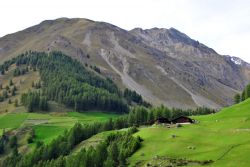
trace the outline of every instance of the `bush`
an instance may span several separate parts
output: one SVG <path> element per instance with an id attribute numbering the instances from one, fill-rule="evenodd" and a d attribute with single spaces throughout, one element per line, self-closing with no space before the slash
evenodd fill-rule
<path id="1" fill-rule="evenodd" d="M 27 138 L 27 143 L 29 144 L 33 143 L 33 138 L 34 137 L 30 136 Z"/>
<path id="2" fill-rule="evenodd" d="M 182 127 L 182 125 L 178 123 L 176 125 L 177 129 L 178 128 Z"/>

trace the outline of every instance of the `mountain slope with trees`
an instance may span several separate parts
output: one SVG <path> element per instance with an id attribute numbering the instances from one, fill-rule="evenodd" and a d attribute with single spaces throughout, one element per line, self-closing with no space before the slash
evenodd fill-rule
<path id="1" fill-rule="evenodd" d="M 158 105 L 163 104 L 170 107 L 183 108 L 193 108 L 205 106 L 212 108 L 218 108 L 232 104 L 234 94 L 243 89 L 250 80 L 250 66 L 245 62 L 234 57 L 220 55 L 215 51 L 196 40 L 192 39 L 183 33 L 173 28 L 168 29 L 160 28 L 155 28 L 144 30 L 139 28 L 128 31 L 107 23 L 101 22 L 97 22 L 85 19 L 73 19 L 61 18 L 54 20 L 46 20 L 39 24 L 16 33 L 5 36 L 0 39 L 0 61 L 3 62 L 29 50 L 48 52 L 59 50 L 73 58 L 79 60 L 83 65 L 87 64 L 94 69 L 100 74 L 110 78 L 122 89 L 127 88 L 138 93 L 147 101 L 153 104 Z M 235 64 L 235 59 L 240 63 Z"/>
<path id="2" fill-rule="evenodd" d="M 21 103 L 26 106 L 28 111 L 32 112 L 36 109 L 45 111 L 48 110 L 48 100 L 57 102 L 78 111 L 97 109 L 105 111 L 110 111 L 124 113 L 128 112 L 128 105 L 127 101 L 142 105 L 140 104 L 150 105 L 143 101 L 140 95 L 135 92 L 129 94 L 130 90 L 126 90 L 124 95 L 110 79 L 100 76 L 94 72 L 86 69 L 83 65 L 60 52 L 52 52 L 48 54 L 43 52 L 26 52 L 26 53 L 4 63 L 0 68 L 2 74 L 5 74 L 9 67 L 14 64 L 18 67 L 23 66 L 34 71 L 39 71 L 41 79 L 38 83 L 32 85 L 36 89 L 23 94 L 22 93 Z M 6 98 L 3 92 L 2 98 Z M 14 75 L 18 74 L 15 69 Z"/>

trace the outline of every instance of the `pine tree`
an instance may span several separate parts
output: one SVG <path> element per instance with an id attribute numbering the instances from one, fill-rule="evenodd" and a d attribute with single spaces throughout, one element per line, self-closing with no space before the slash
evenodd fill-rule
<path id="1" fill-rule="evenodd" d="M 4 153 L 4 141 L 2 137 L 0 139 L 0 155 Z"/>
<path id="2" fill-rule="evenodd" d="M 110 147 L 109 151 L 110 157 L 114 160 L 115 164 L 118 164 L 118 158 L 119 152 L 118 148 L 117 143 L 113 142 Z"/>
<path id="3" fill-rule="evenodd" d="M 14 104 L 15 107 L 18 107 L 18 99 L 15 99 Z"/>
<path id="4" fill-rule="evenodd" d="M 34 110 L 32 103 L 28 103 L 27 108 L 28 113 L 29 112 L 33 112 Z"/>
<path id="5" fill-rule="evenodd" d="M 17 137 L 16 136 L 12 136 L 10 139 L 9 144 L 11 148 L 13 148 L 17 147 Z"/>
<path id="6" fill-rule="evenodd" d="M 7 85 L 5 88 L 7 91 L 11 88 Z"/>
<path id="7" fill-rule="evenodd" d="M 125 166 L 126 164 L 126 157 L 124 151 L 126 150 L 122 150 L 119 155 L 119 163 L 121 166 Z"/>
<path id="8" fill-rule="evenodd" d="M 154 120 L 154 116 L 152 111 L 149 111 L 147 119 L 147 123 L 151 124 Z"/>
<path id="9" fill-rule="evenodd" d="M 244 89 L 241 95 L 241 101 L 244 101 L 245 99 L 245 91 Z"/>
<path id="10" fill-rule="evenodd" d="M 18 155 L 18 150 L 17 146 L 15 146 L 12 151 L 12 157 L 17 157 Z"/>
<path id="11" fill-rule="evenodd" d="M 11 91 L 11 95 L 14 96 L 16 95 L 14 87 Z"/>
<path id="12" fill-rule="evenodd" d="M 239 103 L 241 100 L 240 94 L 237 93 L 234 97 L 234 100 L 235 104 Z"/>
<path id="13" fill-rule="evenodd" d="M 48 109 L 48 103 L 46 98 L 45 97 L 41 97 L 39 101 L 39 109 L 41 109 L 43 111 L 47 111 Z"/>
<path id="14" fill-rule="evenodd" d="M 108 157 L 106 161 L 104 163 L 104 167 L 114 167 L 115 165 L 115 163 L 113 159 L 109 157 Z"/>
<path id="15" fill-rule="evenodd" d="M 249 98 L 250 96 L 250 84 L 248 84 L 245 89 L 245 99 Z"/>
<path id="16" fill-rule="evenodd" d="M 13 81 L 11 79 L 9 82 L 10 87 L 11 86 L 13 85 Z"/>

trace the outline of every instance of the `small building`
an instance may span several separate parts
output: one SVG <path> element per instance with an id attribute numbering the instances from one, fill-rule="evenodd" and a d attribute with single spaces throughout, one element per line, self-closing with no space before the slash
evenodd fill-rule
<path id="1" fill-rule="evenodd" d="M 157 124 L 171 124 L 171 120 L 170 122 L 167 118 L 161 117 L 160 117 L 156 119 L 155 122 Z"/>
<path id="2" fill-rule="evenodd" d="M 172 120 L 171 122 L 174 124 L 178 123 L 182 124 L 187 123 L 193 123 L 196 121 L 188 117 L 184 116 L 179 116 L 181 117 L 178 117 Z"/>

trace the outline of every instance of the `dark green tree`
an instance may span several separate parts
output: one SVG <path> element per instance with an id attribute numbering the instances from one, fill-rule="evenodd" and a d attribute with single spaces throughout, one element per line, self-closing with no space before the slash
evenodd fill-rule
<path id="1" fill-rule="evenodd" d="M 17 146 L 17 137 L 15 135 L 11 137 L 9 142 L 9 146 L 12 148 L 18 147 Z"/>
<path id="2" fill-rule="evenodd" d="M 9 82 L 10 87 L 11 86 L 13 85 L 13 81 L 11 79 Z"/>
<path id="3" fill-rule="evenodd" d="M 237 93 L 234 97 L 234 103 L 236 104 L 240 102 L 241 101 L 241 97 L 240 94 Z"/>
<path id="4" fill-rule="evenodd" d="M 18 99 L 15 99 L 14 104 L 15 107 L 18 107 Z"/>

